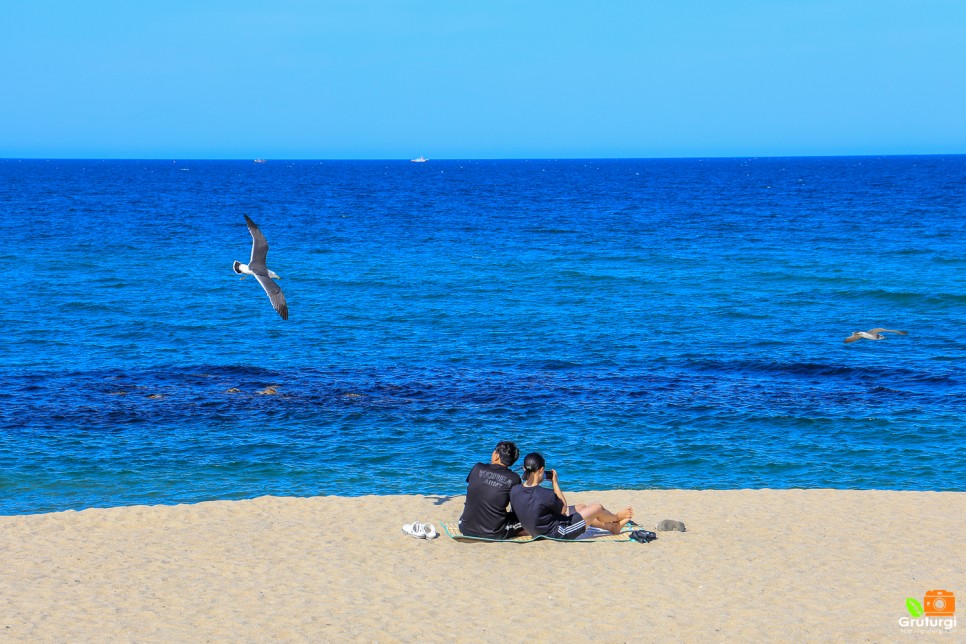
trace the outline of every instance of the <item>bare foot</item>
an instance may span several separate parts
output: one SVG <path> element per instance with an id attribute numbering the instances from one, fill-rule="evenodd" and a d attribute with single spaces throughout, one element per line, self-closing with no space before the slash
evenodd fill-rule
<path id="1" fill-rule="evenodd" d="M 603 524 L 603 528 L 615 535 L 620 534 L 623 528 L 631 519 L 627 518 L 616 522 L 612 522 Z"/>
<path id="2" fill-rule="evenodd" d="M 632 518 L 634 513 L 632 508 L 629 507 L 617 513 L 616 516 L 620 521 L 628 520 Z"/>

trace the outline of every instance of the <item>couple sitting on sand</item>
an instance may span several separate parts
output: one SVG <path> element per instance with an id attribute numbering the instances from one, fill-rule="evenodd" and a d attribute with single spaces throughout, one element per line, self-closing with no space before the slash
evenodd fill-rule
<path id="1" fill-rule="evenodd" d="M 525 534 L 563 539 L 575 539 L 585 532 L 588 525 L 618 534 L 633 515 L 633 509 L 627 508 L 615 514 L 607 510 L 600 503 L 568 505 L 559 485 L 558 473 L 554 470 L 545 470 L 545 458 L 535 451 L 524 458 L 524 480 L 510 469 L 519 457 L 519 450 L 513 442 L 504 441 L 497 444 L 489 464 L 479 463 L 473 468 L 467 478 L 467 492 L 464 510 L 459 522 L 460 530 L 464 535 L 492 539 L 506 539 Z M 553 491 L 539 485 L 546 479 L 552 482 Z"/>

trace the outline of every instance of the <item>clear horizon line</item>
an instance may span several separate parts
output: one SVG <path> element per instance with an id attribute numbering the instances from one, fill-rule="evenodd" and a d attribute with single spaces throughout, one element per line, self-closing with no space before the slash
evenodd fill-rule
<path id="1" fill-rule="evenodd" d="M 602 157 L 426 157 L 426 162 L 435 161 L 455 162 L 462 161 L 650 161 L 673 160 L 717 160 L 738 159 L 855 158 L 912 157 L 949 157 L 966 155 L 966 151 L 958 153 L 914 153 L 892 154 L 823 154 L 783 155 L 779 154 L 759 155 L 719 155 L 634 157 L 630 156 Z M 59 157 L 25 156 L 23 157 L 0 157 L 0 161 L 188 161 L 227 161 L 250 162 L 258 161 L 295 162 L 414 162 L 412 158 L 396 157 L 349 158 L 327 157 L 310 158 L 306 157 L 195 157 L 191 156 L 179 157 L 151 157 L 79 156 Z"/>

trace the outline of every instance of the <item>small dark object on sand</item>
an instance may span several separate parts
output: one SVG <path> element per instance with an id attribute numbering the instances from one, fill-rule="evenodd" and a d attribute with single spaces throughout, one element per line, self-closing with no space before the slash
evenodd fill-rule
<path id="1" fill-rule="evenodd" d="M 685 524 L 679 521 L 665 519 L 659 522 L 655 528 L 658 531 L 678 531 L 682 532 L 686 531 Z"/>
<path id="2" fill-rule="evenodd" d="M 644 530 L 635 530 L 630 534 L 630 538 L 641 543 L 647 543 L 653 540 L 657 539 L 657 535 L 653 532 L 648 531 Z"/>

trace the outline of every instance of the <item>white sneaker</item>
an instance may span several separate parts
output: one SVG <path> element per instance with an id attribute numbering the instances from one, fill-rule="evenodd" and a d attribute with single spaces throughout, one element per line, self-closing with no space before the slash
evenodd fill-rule
<path id="1" fill-rule="evenodd" d="M 415 522 L 411 523 L 413 524 L 404 524 L 402 527 L 403 532 L 412 536 L 416 538 L 425 539 L 426 535 L 423 531 L 421 523 Z"/>
<path id="2" fill-rule="evenodd" d="M 420 528 L 422 532 L 424 538 L 429 539 L 435 539 L 438 535 L 433 525 L 428 523 L 420 525 Z"/>

